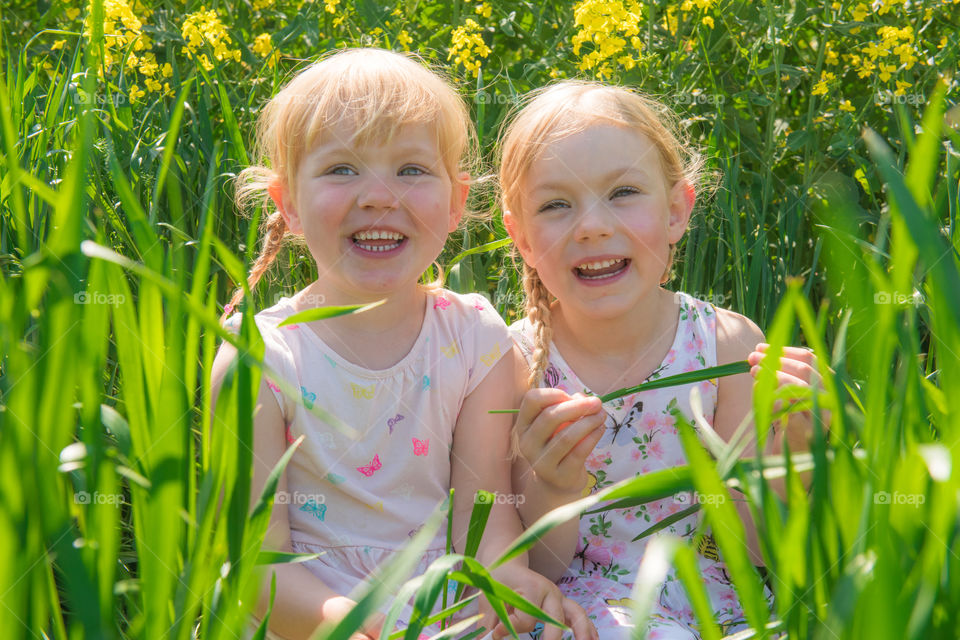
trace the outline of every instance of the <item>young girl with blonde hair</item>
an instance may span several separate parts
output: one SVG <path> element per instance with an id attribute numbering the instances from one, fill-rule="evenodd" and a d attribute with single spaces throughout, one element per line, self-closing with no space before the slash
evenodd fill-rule
<path id="1" fill-rule="evenodd" d="M 500 172 L 504 223 L 522 257 L 527 317 L 510 328 L 530 365 L 530 389 L 523 398 L 515 427 L 521 454 L 514 465 L 514 486 L 527 497 L 519 510 L 528 525 L 553 508 L 626 478 L 686 463 L 671 410 L 678 407 L 691 420 L 690 385 L 637 393 L 602 404 L 597 395 L 670 375 L 744 359 L 756 366 L 764 356 L 763 334 L 751 320 L 688 295 L 665 290 L 675 247 L 685 233 L 700 182 L 701 157 L 676 134 L 675 120 L 657 102 L 624 88 L 589 82 L 566 81 L 533 93 L 502 135 Z M 550 532 L 531 553 L 531 565 L 559 582 L 563 593 L 582 605 L 603 638 L 626 638 L 633 632 L 629 596 L 648 538 L 633 542 L 635 535 L 690 505 L 688 501 L 669 498 L 645 505 L 584 516 Z M 720 435 L 729 438 L 751 408 L 752 377 L 744 374 L 699 383 L 705 415 Z M 697 638 L 697 626 L 682 588 L 671 576 L 663 586 L 647 632 L 649 638 Z M 701 556 L 699 565 L 718 619 L 728 632 L 744 623 L 740 606 L 721 561 Z M 778 374 L 781 384 L 808 384 L 817 377 L 811 352 L 787 347 Z M 690 537 L 699 528 L 699 512 L 667 526 L 665 532 Z M 808 424 L 790 428 L 792 450 L 804 447 Z M 784 431 L 771 438 L 773 453 L 781 449 Z"/>
<path id="2" fill-rule="evenodd" d="M 479 488 L 509 495 L 509 422 L 486 412 L 513 400 L 512 343 L 505 324 L 481 295 L 465 296 L 419 282 L 464 214 L 469 185 L 468 168 L 475 137 L 464 103 L 448 83 L 412 57 L 375 49 L 342 51 L 304 69 L 267 104 L 260 117 L 258 143 L 267 164 L 249 169 L 240 175 L 239 202 L 247 204 L 267 195 L 277 209 L 264 222 L 263 248 L 248 276 L 251 290 L 273 262 L 287 237 L 301 237 L 316 263 L 318 278 L 299 292 L 256 314 L 255 321 L 265 343 L 265 363 L 301 395 L 291 399 L 266 375 L 261 381 L 254 424 L 253 497 L 257 495 L 288 444 L 305 435 L 280 481 L 278 494 L 291 497 L 274 505 L 264 546 L 278 550 L 323 554 L 309 562 L 274 566 L 278 587 L 270 623 L 271 633 L 289 638 L 307 638 L 321 622 L 341 620 L 355 603 L 348 597 L 401 548 L 455 486 L 454 546 L 461 551 L 474 494 Z M 593 636 L 580 611 L 520 558 L 493 574 L 553 616 L 571 622 L 582 640 Z M 513 501 L 496 501 L 477 557 L 488 563 L 522 530 Z M 384 303 L 363 313 L 280 327 L 282 320 L 314 306 L 373 303 Z M 316 404 L 359 432 L 358 440 L 347 437 L 309 411 Z M 237 354 L 233 347 L 224 344 L 215 360 L 213 376 L 217 388 Z M 420 561 L 419 573 L 445 552 L 444 526 Z M 382 615 L 363 626 L 365 637 L 379 637 Z M 514 613 L 520 628 L 532 628 L 534 620 Z M 270 581 L 266 581 L 257 610 L 262 616 Z M 225 311 L 230 313 L 243 296 L 239 289 Z M 236 315 L 225 322 L 234 329 L 240 322 Z"/>

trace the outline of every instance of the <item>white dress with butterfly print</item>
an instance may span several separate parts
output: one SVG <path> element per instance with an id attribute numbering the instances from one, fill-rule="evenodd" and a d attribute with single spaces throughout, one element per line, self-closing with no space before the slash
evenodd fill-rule
<path id="1" fill-rule="evenodd" d="M 502 356 L 513 347 L 506 325 L 484 296 L 458 294 L 444 290 L 429 296 L 422 329 L 411 351 L 388 370 L 369 370 L 348 361 L 332 350 L 306 325 L 277 326 L 295 311 L 288 297 L 255 316 L 266 345 L 265 362 L 302 394 L 302 403 L 291 401 L 268 379 L 285 419 L 288 442 L 304 434 L 306 438 L 287 466 L 288 510 L 293 549 L 298 552 L 324 554 L 304 564 L 337 593 L 349 594 L 372 572 L 399 550 L 447 497 L 450 486 L 450 456 L 454 427 L 463 402 Z M 360 432 L 360 439 L 351 440 L 305 409 L 320 406 Z M 419 573 L 445 552 L 445 525 L 422 558 Z M 230 318 L 234 329 L 239 318 Z"/>
<path id="2" fill-rule="evenodd" d="M 559 582 L 562 592 L 583 606 L 604 640 L 628 638 L 633 630 L 630 599 L 637 570 L 650 537 L 632 541 L 641 531 L 690 506 L 690 493 L 634 507 L 581 516 L 579 538 L 574 562 Z M 675 407 L 692 420 L 689 397 L 692 385 L 640 392 L 605 403 L 607 431 L 586 461 L 590 482 L 584 495 L 638 475 L 686 463 L 671 410 Z M 679 323 L 672 346 L 659 366 L 646 381 L 716 365 L 716 311 L 711 305 L 680 293 Z M 663 584 L 646 632 L 648 638 L 699 638 L 697 624 L 682 586 L 671 573 Z M 713 545 L 703 545 L 698 565 L 718 620 L 728 634 L 744 624 L 740 604 Z M 552 344 L 544 384 L 571 393 L 590 393 Z M 510 327 L 514 338 L 529 362 L 532 358 L 534 333 L 528 320 L 522 320 Z M 705 416 L 712 423 L 717 397 L 716 380 L 699 382 Z M 665 532 L 687 538 L 693 536 L 699 523 L 698 513 L 667 526 Z"/>

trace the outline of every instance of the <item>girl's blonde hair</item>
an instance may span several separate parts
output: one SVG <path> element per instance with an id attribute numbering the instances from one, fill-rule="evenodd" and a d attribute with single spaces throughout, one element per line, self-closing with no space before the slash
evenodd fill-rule
<path id="1" fill-rule="evenodd" d="M 556 83 L 529 93 L 501 131 L 499 154 L 499 179 L 501 191 L 501 211 L 510 212 L 516 218 L 522 218 L 521 204 L 524 182 L 531 167 L 549 144 L 599 123 L 623 127 L 643 134 L 654 144 L 659 153 L 662 172 L 670 189 L 679 181 L 686 181 L 696 193 L 703 181 L 703 158 L 681 133 L 677 117 L 659 102 L 647 96 L 623 87 L 588 81 L 570 80 Z M 524 263 L 522 268 L 527 317 L 536 330 L 532 369 L 528 382 L 531 387 L 539 385 L 548 365 L 552 329 L 550 325 L 550 294 L 535 269 Z M 671 245 L 668 267 L 663 282 L 668 279 L 675 250 Z"/>
<path id="2" fill-rule="evenodd" d="M 339 51 L 312 64 L 298 74 L 264 106 L 257 120 L 256 155 L 260 164 L 244 169 L 236 178 L 236 202 L 243 213 L 269 202 L 268 189 L 279 181 L 296 199 L 296 175 L 305 154 L 328 136 L 349 135 L 349 142 L 362 145 L 376 141 L 386 143 L 406 124 L 429 124 L 435 128 L 440 152 L 446 171 L 455 185 L 466 183 L 460 173 L 470 174 L 477 157 L 477 137 L 465 103 L 448 81 L 418 57 L 380 49 L 364 48 Z M 288 231 L 280 212 L 274 211 L 262 221 L 262 248 L 249 273 L 248 286 L 252 290 L 279 253 Z M 224 310 L 225 319 L 243 298 L 243 288 L 239 287 Z"/>

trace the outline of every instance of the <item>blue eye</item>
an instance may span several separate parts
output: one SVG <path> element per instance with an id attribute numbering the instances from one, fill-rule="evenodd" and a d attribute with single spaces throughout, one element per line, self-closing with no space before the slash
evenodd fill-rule
<path id="1" fill-rule="evenodd" d="M 336 165 L 327 171 L 328 174 L 337 175 L 357 175 L 356 170 L 352 167 L 348 165 Z"/>
<path id="2" fill-rule="evenodd" d="M 630 195 L 641 193 L 639 189 L 632 187 L 624 187 L 619 187 L 615 189 L 611 196 L 613 198 Z"/>
<path id="3" fill-rule="evenodd" d="M 561 208 L 568 208 L 569 204 L 562 200 L 551 200 L 540 206 L 537 211 L 538 213 Z"/>
<path id="4" fill-rule="evenodd" d="M 403 176 L 414 176 L 425 175 L 427 172 L 422 168 L 418 166 L 406 166 L 401 169 L 398 173 L 398 175 Z"/>

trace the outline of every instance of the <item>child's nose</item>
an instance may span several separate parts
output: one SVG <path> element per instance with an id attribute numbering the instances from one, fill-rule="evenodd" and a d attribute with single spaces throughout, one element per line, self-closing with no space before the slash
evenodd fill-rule
<path id="1" fill-rule="evenodd" d="M 369 208 L 391 209 L 397 207 L 399 203 L 399 195 L 397 191 L 397 187 L 391 183 L 389 179 L 376 174 L 372 174 L 364 182 L 358 195 L 357 202 L 360 207 Z"/>
<path id="2" fill-rule="evenodd" d="M 583 209 L 580 216 L 578 216 L 575 228 L 576 238 L 581 241 L 600 237 L 600 238 L 609 237 L 613 232 L 613 214 L 603 202 L 596 202 L 586 205 Z"/>

